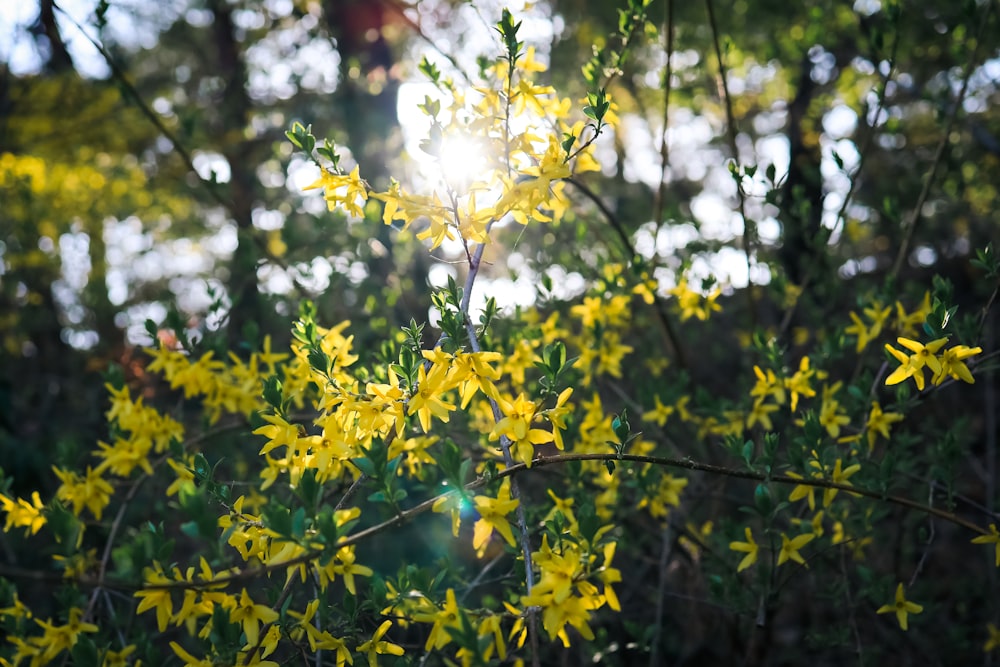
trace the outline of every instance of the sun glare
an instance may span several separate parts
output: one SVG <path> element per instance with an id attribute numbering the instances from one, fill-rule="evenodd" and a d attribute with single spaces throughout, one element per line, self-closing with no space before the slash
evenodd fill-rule
<path id="1" fill-rule="evenodd" d="M 490 176 L 490 161 L 487 153 L 488 147 L 486 141 L 467 135 L 453 135 L 444 137 L 439 153 L 437 161 L 443 177 L 448 186 L 459 192 L 465 192 L 473 183 L 489 181 Z"/>

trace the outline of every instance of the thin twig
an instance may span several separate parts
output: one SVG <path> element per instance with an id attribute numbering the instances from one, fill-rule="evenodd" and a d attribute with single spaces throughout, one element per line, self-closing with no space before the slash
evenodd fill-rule
<path id="1" fill-rule="evenodd" d="M 855 637 L 855 650 L 857 654 L 859 667 L 863 667 L 864 663 L 863 644 L 856 618 L 854 601 L 851 592 L 849 579 L 846 564 L 846 554 L 847 544 L 841 544 L 839 550 L 841 570 L 844 580 L 844 588 L 849 618 L 849 624 Z"/>
<path id="2" fill-rule="evenodd" d="M 671 554 L 673 537 L 669 521 L 662 531 L 662 545 L 660 555 L 658 571 L 658 583 L 656 605 L 654 619 L 654 634 L 650 641 L 650 658 L 649 663 L 650 667 L 655 667 L 660 664 L 660 634 L 663 626 L 667 581 L 667 568 Z"/>
<path id="3" fill-rule="evenodd" d="M 534 576 L 532 558 L 532 549 L 525 508 L 517 479 L 511 479 L 511 498 L 519 500 L 516 511 L 520 545 L 525 564 L 525 581 L 527 595 L 531 595 L 534 584 Z M 481 243 L 476 248 L 470 266 L 460 307 L 461 314 L 464 320 L 472 351 L 477 354 L 481 350 L 477 334 L 469 313 L 472 289 L 482 261 L 482 256 L 485 250 L 485 244 Z M 532 661 L 537 664 L 538 659 L 537 640 L 537 615 L 534 608 L 529 608 L 529 623 L 532 627 L 529 638 L 532 642 Z M 515 464 L 510 451 L 511 441 L 506 435 L 500 435 L 500 443 L 506 469 L 510 469 Z M 499 423 L 503 417 L 496 399 L 488 397 L 494 421 Z"/>
<path id="4" fill-rule="evenodd" d="M 630 257 L 635 257 L 635 251 L 629 237 L 620 221 L 595 192 L 576 178 L 571 177 L 564 180 L 576 188 L 586 197 L 597 206 L 606 219 L 611 225 Z M 678 367 L 684 371 L 688 368 L 684 349 L 673 325 L 666 311 L 662 300 L 659 295 L 653 292 L 655 310 L 659 322 L 670 344 L 673 348 Z"/>
<path id="5" fill-rule="evenodd" d="M 658 254 L 656 241 L 664 221 L 664 204 L 666 193 L 667 172 L 669 165 L 669 143 L 667 138 L 668 134 L 670 102 L 672 86 L 672 57 L 674 49 L 674 0 L 667 0 L 665 8 L 666 16 L 664 29 L 666 33 L 666 61 L 663 84 L 664 94 L 662 124 L 662 131 L 660 139 L 661 174 L 655 197 L 654 208 L 654 220 L 656 224 L 656 233 L 654 237 L 654 265 Z"/>
<path id="6" fill-rule="evenodd" d="M 712 35 L 714 51 L 717 59 L 726 115 L 727 133 L 732 154 L 736 167 L 736 181 L 739 212 L 744 225 L 742 241 L 748 272 L 746 292 L 747 296 L 751 331 L 756 327 L 756 313 L 757 309 L 752 280 L 752 269 L 756 232 L 756 225 L 746 214 L 746 198 L 739 169 L 739 156 L 735 115 L 733 111 L 731 95 L 729 90 L 727 72 L 721 49 L 717 24 L 712 0 L 706 0 L 706 8 Z"/>
<path id="7" fill-rule="evenodd" d="M 769 475 L 762 472 L 703 463 L 689 458 L 680 459 L 642 455 L 609 453 L 605 454 L 563 454 L 535 458 L 529 466 L 519 463 L 496 473 L 491 477 L 480 477 L 462 487 L 465 492 L 481 488 L 494 481 L 547 467 L 577 461 L 627 461 L 713 474 L 732 478 L 822 489 L 833 489 L 899 506 L 941 519 L 964 528 L 979 535 L 990 535 L 989 531 L 979 525 L 952 512 L 932 507 L 907 498 L 824 479 L 798 478 L 785 475 Z M 176 581 L 136 586 L 132 584 L 113 582 L 99 582 L 82 576 L 78 581 L 84 585 L 103 585 L 121 590 L 197 589 L 249 581 L 272 572 L 306 563 L 319 557 L 323 552 L 317 549 L 280 563 L 264 565 L 215 577 L 209 581 Z M 403 524 L 432 509 L 435 503 L 458 490 L 453 490 L 433 497 L 378 524 L 344 537 L 334 547 L 338 549 L 355 544 Z"/>

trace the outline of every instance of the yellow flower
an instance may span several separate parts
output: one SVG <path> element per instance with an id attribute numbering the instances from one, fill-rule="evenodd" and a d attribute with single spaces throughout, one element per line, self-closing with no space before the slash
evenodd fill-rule
<path id="1" fill-rule="evenodd" d="M 358 200 L 364 201 L 368 199 L 367 187 L 359 175 L 359 165 L 355 167 L 348 175 L 339 174 L 323 169 L 318 179 L 302 189 L 306 190 L 322 188 L 324 197 L 327 202 L 329 210 L 334 210 L 339 203 L 349 214 L 358 217 L 364 217 L 364 213 Z"/>
<path id="2" fill-rule="evenodd" d="M 757 560 L 759 553 L 759 545 L 754 541 L 750 527 L 745 527 L 746 542 L 733 541 L 729 545 L 729 549 L 746 553 L 738 566 L 737 572 L 741 572 L 754 564 Z"/>
<path id="3" fill-rule="evenodd" d="M 816 535 L 812 533 L 802 534 L 790 540 L 783 532 L 782 535 L 782 546 L 778 555 L 777 565 L 779 566 L 789 560 L 794 561 L 808 568 L 807 564 L 799 551 L 803 547 L 814 539 Z"/>
<path id="4" fill-rule="evenodd" d="M 48 621 L 34 620 L 43 630 L 43 637 L 32 637 L 30 641 L 43 649 L 38 664 L 46 664 L 52 661 L 62 652 L 71 649 L 78 643 L 80 633 L 94 633 L 98 631 L 98 627 L 94 624 L 82 622 L 83 610 L 74 607 L 70 610 L 68 622 L 64 625 L 57 626 Z"/>
<path id="5" fill-rule="evenodd" d="M 940 362 L 935 355 L 940 348 L 947 342 L 947 338 L 940 338 L 925 345 L 913 340 L 899 336 L 896 343 L 910 350 L 913 354 L 907 355 L 888 344 L 885 345 L 885 349 L 902 364 L 886 378 L 885 384 L 890 386 L 905 381 L 909 376 L 913 378 L 918 390 L 922 391 L 924 387 L 924 379 L 923 370 L 925 366 L 936 374 L 941 373 L 942 367 Z"/>
<path id="6" fill-rule="evenodd" d="M 599 574 L 599 578 L 604 585 L 603 592 L 606 602 L 611 609 L 617 611 L 621 611 L 620 601 L 610 584 L 622 581 L 621 571 L 610 566 L 617 546 L 617 542 L 609 542 L 603 548 L 604 562 Z"/>
<path id="7" fill-rule="evenodd" d="M 337 553 L 336 558 L 336 563 L 332 562 L 327 569 L 334 574 L 339 574 L 344 577 L 346 589 L 353 595 L 357 595 L 354 577 L 359 576 L 369 577 L 373 575 L 373 570 L 366 566 L 356 564 L 356 558 L 354 545 L 342 547 Z"/>
<path id="8" fill-rule="evenodd" d="M 265 605 L 254 603 L 244 587 L 237 605 L 230 612 L 230 621 L 237 624 L 241 624 L 250 646 L 256 646 L 259 636 L 260 623 L 269 624 L 278 619 L 279 614 Z"/>
<path id="9" fill-rule="evenodd" d="M 810 510 L 815 510 L 815 496 L 816 486 L 801 484 L 794 487 L 789 496 L 789 502 L 795 502 L 803 498 L 807 498 L 808 503 Z M 804 479 L 800 474 L 793 472 L 788 472 L 786 476 L 796 479 Z M 814 472 L 813 477 L 821 476 Z"/>
<path id="10" fill-rule="evenodd" d="M 996 554 L 996 566 L 1000 568 L 1000 533 L 997 528 L 997 524 L 990 524 L 990 534 L 976 537 L 977 538 L 972 539 L 972 543 L 981 544 L 986 544 L 993 543 L 995 546 Z"/>
<path id="11" fill-rule="evenodd" d="M 925 291 L 921 304 L 918 308 L 911 313 L 907 314 L 901 302 L 897 301 L 896 304 L 897 315 L 896 320 L 896 329 L 900 335 L 910 337 L 916 336 L 918 328 L 925 322 L 927 316 L 932 311 L 930 291 Z"/>
<path id="12" fill-rule="evenodd" d="M 866 347 L 869 342 L 878 338 L 891 312 L 891 306 L 882 307 L 878 302 L 869 307 L 862 310 L 872 324 L 867 327 L 854 312 L 849 313 L 854 324 L 845 329 L 845 333 L 857 336 L 857 344 L 856 351 L 860 353 Z"/>
<path id="13" fill-rule="evenodd" d="M 128 663 L 128 656 L 136 650 L 136 646 L 131 644 L 118 651 L 106 651 L 103 658 L 102 667 L 127 667 Z"/>
<path id="14" fill-rule="evenodd" d="M 166 588 L 151 588 L 136 592 L 134 596 L 142 599 L 137 608 L 137 613 L 142 613 L 151 609 L 156 610 L 158 628 L 160 632 L 165 632 L 173 612 L 173 608 L 170 590 Z M 150 584 L 165 584 L 169 582 L 157 563 L 153 569 L 147 568 L 145 572 L 145 583 Z"/>
<path id="15" fill-rule="evenodd" d="M 370 640 L 365 642 L 357 647 L 358 652 L 366 654 L 367 659 L 370 667 L 378 667 L 378 654 L 389 654 L 399 656 L 404 654 L 404 649 L 400 646 L 382 639 L 392 624 L 392 620 L 385 620 L 375 632 Z"/>
<path id="16" fill-rule="evenodd" d="M 746 427 L 751 430 L 758 422 L 764 430 L 772 430 L 773 426 L 769 414 L 779 409 L 779 406 L 774 404 L 765 404 L 763 397 L 756 400 L 752 409 L 747 415 L 746 420 Z"/>
<path id="17" fill-rule="evenodd" d="M 509 522 L 505 517 L 519 506 L 519 499 L 511 499 L 509 478 L 505 478 L 500 488 L 496 499 L 486 496 L 475 496 L 473 500 L 480 515 L 474 526 L 473 548 L 477 551 L 477 556 L 482 557 L 494 528 L 512 546 L 516 545 Z"/>
<path id="18" fill-rule="evenodd" d="M 447 383 L 448 367 L 442 363 L 434 363 L 429 373 L 425 369 L 425 365 L 421 364 L 418 371 L 418 387 L 414 395 L 410 398 L 408 410 L 409 415 L 417 414 L 422 428 L 426 432 L 430 431 L 432 417 L 444 422 L 449 422 L 449 412 L 457 409 L 455 405 L 445 402 L 442 398 L 443 393 L 449 388 Z"/>
<path id="19" fill-rule="evenodd" d="M 297 441 L 300 435 L 300 427 L 296 424 L 289 423 L 279 415 L 262 414 L 263 419 L 270 424 L 257 428 L 252 432 L 256 435 L 262 435 L 268 438 L 268 441 L 257 454 L 263 456 L 279 446 L 287 446 L 290 451 L 295 451 Z"/>
<path id="20" fill-rule="evenodd" d="M 988 653 L 1000 647 L 1000 629 L 994 623 L 988 623 L 987 628 L 989 636 L 983 647 L 984 652 Z"/>
<path id="21" fill-rule="evenodd" d="M 848 479 L 854 474 L 860 470 L 860 464 L 853 464 L 842 470 L 842 461 L 838 458 L 835 463 L 834 469 L 831 478 L 834 483 L 849 485 Z M 824 492 L 824 507 L 829 506 L 839 491 L 839 489 L 833 488 L 827 488 Z"/>
<path id="22" fill-rule="evenodd" d="M 841 427 L 849 424 L 850 419 L 841 409 L 839 402 L 834 397 L 842 385 L 842 382 L 837 382 L 832 385 L 824 387 L 823 396 L 819 417 L 820 424 L 824 426 L 829 434 L 833 438 L 837 438 L 840 433 Z"/>
<path id="23" fill-rule="evenodd" d="M 182 660 L 185 667 L 213 667 L 214 663 L 210 658 L 204 658 L 199 660 L 184 650 L 180 645 L 173 641 L 172 640 L 169 644 L 174 653 Z"/>
<path id="24" fill-rule="evenodd" d="M 872 405 L 866 425 L 867 437 L 870 451 L 873 449 L 877 436 L 880 435 L 884 438 L 888 439 L 890 435 L 891 424 L 904 420 L 903 414 L 883 411 L 878 401 L 874 401 Z"/>
<path id="25" fill-rule="evenodd" d="M 970 348 L 963 345 L 958 345 L 945 350 L 939 358 L 941 365 L 940 371 L 936 373 L 932 379 L 932 384 L 939 385 L 948 377 L 972 384 L 976 381 L 963 360 L 982 352 L 982 348 L 978 347 Z"/>
<path id="26" fill-rule="evenodd" d="M 533 401 L 528 401 L 522 392 L 514 401 L 509 401 L 501 397 L 498 401 L 500 409 L 504 416 L 494 427 L 489 435 L 489 440 L 494 441 L 505 435 L 511 442 L 512 454 L 529 468 L 534 455 L 534 445 L 552 442 L 556 437 L 549 431 L 531 428 L 536 412 L 536 407 Z"/>
<path id="27" fill-rule="evenodd" d="M 674 405 L 665 405 L 661 402 L 660 398 L 657 394 L 654 398 L 655 409 L 646 412 L 642 415 L 642 419 L 646 421 L 650 421 L 654 422 L 660 426 L 664 426 L 669 418 L 675 411 Z"/>
<path id="28" fill-rule="evenodd" d="M 766 373 L 759 366 L 755 365 L 754 370 L 757 381 L 755 385 L 751 390 L 750 395 L 755 398 L 762 399 L 768 396 L 773 396 L 776 404 L 783 405 L 786 399 L 785 388 L 783 384 L 778 380 L 774 371 L 769 369 Z"/>
<path id="29" fill-rule="evenodd" d="M 923 608 L 922 606 L 905 599 L 903 583 L 899 583 L 896 590 L 894 602 L 889 604 L 884 605 L 877 610 L 878 614 L 894 612 L 900 626 L 903 631 L 907 631 L 908 627 L 908 614 L 918 614 L 922 612 Z"/>
<path id="30" fill-rule="evenodd" d="M 502 361 L 502 354 L 495 352 L 464 353 L 455 354 L 454 361 L 454 382 L 459 382 L 459 392 L 462 398 L 460 408 L 465 409 L 478 390 L 494 399 L 498 397 L 498 392 L 494 384 L 502 376 L 500 371 L 489 364 Z"/>
<path id="31" fill-rule="evenodd" d="M 678 306 L 681 312 L 681 320 L 685 321 L 693 317 L 703 321 L 707 320 L 712 312 L 721 311 L 721 307 L 716 301 L 721 294 L 721 289 L 717 287 L 704 297 L 697 292 L 689 288 L 686 279 L 682 279 L 675 288 L 669 289 L 668 293 L 676 297 Z"/>
<path id="32" fill-rule="evenodd" d="M 414 621 L 426 623 L 433 623 L 432 627 L 424 646 L 424 651 L 438 650 L 447 645 L 452 640 L 448 628 L 460 628 L 460 612 L 454 590 L 450 587 L 446 592 L 446 599 L 444 605 L 439 609 L 435 608 L 433 612 L 414 615 Z"/>
<path id="33" fill-rule="evenodd" d="M 654 518 L 669 516 L 670 507 L 678 507 L 680 503 L 680 495 L 688 484 L 688 479 L 676 477 L 670 474 L 663 474 L 660 479 L 658 487 L 655 494 L 646 493 L 637 506 L 638 510 L 648 506 L 650 515 Z"/>
<path id="34" fill-rule="evenodd" d="M 31 503 L 21 498 L 17 498 L 16 502 L 3 494 L 0 494 L 0 505 L 7 514 L 4 531 L 8 532 L 14 527 L 24 527 L 27 533 L 36 534 L 45 523 L 46 519 L 42 512 L 44 508 L 38 492 L 32 492 Z"/>
<path id="35" fill-rule="evenodd" d="M 552 425 L 552 433 L 555 446 L 560 450 L 564 450 L 564 443 L 562 437 L 562 433 L 567 427 L 565 419 L 567 415 L 572 414 L 572 405 L 566 405 L 567 400 L 573 392 L 573 388 L 567 388 L 561 392 L 557 398 L 556 404 L 553 408 L 543 411 L 542 413 Z"/>
<path id="36" fill-rule="evenodd" d="M 817 393 L 811 387 L 809 383 L 812 378 L 817 375 L 816 371 L 810 368 L 810 362 L 807 356 L 801 359 L 798 371 L 791 377 L 784 380 L 785 386 L 791 394 L 791 403 L 790 410 L 795 413 L 800 395 L 806 397 L 813 397 Z"/>
<path id="37" fill-rule="evenodd" d="M 55 474 L 63 482 L 56 494 L 57 498 L 70 503 L 74 514 L 78 516 L 85 506 L 100 521 L 104 509 L 110 502 L 110 498 L 114 491 L 110 484 L 100 476 L 100 472 L 88 466 L 86 473 L 82 479 L 74 472 L 53 467 Z"/>

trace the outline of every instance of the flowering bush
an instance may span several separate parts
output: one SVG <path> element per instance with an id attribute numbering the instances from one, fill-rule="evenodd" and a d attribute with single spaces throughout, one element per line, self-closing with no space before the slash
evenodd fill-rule
<path id="1" fill-rule="evenodd" d="M 979 313 L 960 319 L 949 282 L 898 285 L 894 275 L 858 299 L 848 321 L 836 321 L 837 305 L 796 313 L 808 285 L 778 280 L 734 294 L 680 270 L 674 283 L 661 282 L 657 258 L 640 255 L 623 232 L 623 261 L 600 258 L 585 295 L 561 298 L 545 276 L 544 297 L 533 306 L 502 314 L 493 298 L 473 307 L 477 278 L 505 240 L 541 227 L 564 228 L 581 218 L 622 230 L 585 179 L 599 168 L 598 141 L 620 121 L 608 86 L 631 42 L 647 23 L 647 2 L 632 2 L 622 14 L 618 48 L 599 49 L 584 71 L 589 90 L 585 100 L 566 99 L 538 79 L 545 69 L 519 39 L 519 22 L 506 10 L 497 28 L 503 55 L 466 91 L 425 61 L 420 67 L 441 95 L 420 105 L 430 127 L 423 149 L 441 169 L 416 192 L 393 180 L 385 191 L 374 190 L 335 145 L 295 122 L 287 138 L 320 172 L 314 184 L 330 208 L 370 225 L 386 224 L 430 247 L 460 244 L 464 278 L 432 293 L 435 324 L 371 331 L 384 341 L 379 349 L 357 349 L 354 333 L 364 322 L 321 322 L 314 306 L 303 302 L 287 349 L 276 350 L 268 337 L 250 354 L 203 352 L 186 340 L 161 336 L 141 377 L 127 383 L 121 371 L 108 373 L 108 435 L 82 461 L 53 465 L 54 494 L 0 495 L 7 543 L 44 554 L 44 589 L 29 576 L 0 581 L 0 621 L 8 636 L 0 654 L 3 665 L 55 663 L 230 665 L 277 664 L 549 664 L 560 650 L 574 658 L 630 665 L 638 654 L 655 665 L 664 655 L 745 656 L 750 663 L 793 652 L 776 634 L 809 628 L 810 649 L 879 656 L 907 645 L 903 633 L 943 615 L 964 628 L 954 651 L 997 648 L 996 605 L 970 581 L 1000 561 L 996 516 L 971 494 L 965 459 L 986 456 L 969 439 L 968 414 L 942 415 L 936 408 L 997 367 L 981 343 L 1000 273 L 992 248 L 979 251 L 978 278 L 992 290 Z M 969 561 L 969 581 L 953 585 L 976 604 L 945 606 L 928 576 L 953 557 Z M 480 174 L 454 169 L 448 145 L 473 138 L 488 159 Z M 754 181 L 756 168 L 731 165 L 740 199 Z M 718 615 L 688 606 L 689 597 L 725 606 Z M 711 646 L 715 633 L 734 644 Z"/>

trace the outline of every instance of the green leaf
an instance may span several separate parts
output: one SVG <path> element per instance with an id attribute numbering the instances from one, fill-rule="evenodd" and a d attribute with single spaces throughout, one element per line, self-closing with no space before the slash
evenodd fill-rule
<path id="1" fill-rule="evenodd" d="M 576 135 L 569 133 L 563 133 L 563 139 L 561 144 L 563 151 L 568 154 L 571 150 L 577 139 Z"/>
<path id="2" fill-rule="evenodd" d="M 373 478 L 377 478 L 377 469 L 375 463 L 367 457 L 361 457 L 350 460 L 363 473 L 369 477 Z"/>
<path id="3" fill-rule="evenodd" d="M 768 487 L 764 483 L 760 483 L 755 487 L 754 498 L 754 503 L 757 510 L 760 515 L 766 517 L 770 515 L 774 508 L 773 499 Z"/>
<path id="4" fill-rule="evenodd" d="M 208 479 L 211 471 L 211 467 L 203 454 L 199 452 L 195 454 L 194 458 L 192 471 L 197 481 L 204 481 Z"/>
<path id="5" fill-rule="evenodd" d="M 88 635 L 77 635 L 76 644 L 72 647 L 71 652 L 72 660 L 73 664 L 83 667 L 98 667 L 100 664 L 97 647 L 93 640 Z"/>
<path id="6" fill-rule="evenodd" d="M 299 507 L 292 516 L 290 536 L 300 539 L 305 536 L 305 525 L 306 515 L 305 508 Z"/>
<path id="7" fill-rule="evenodd" d="M 280 379 L 276 376 L 272 376 L 265 379 L 263 385 L 263 398 L 267 403 L 277 410 L 281 409 L 283 399 L 282 386 Z"/>
<path id="8" fill-rule="evenodd" d="M 742 456 L 748 466 L 752 466 L 752 461 L 754 453 L 755 443 L 751 440 L 747 440 L 744 444 L 742 448 Z"/>

